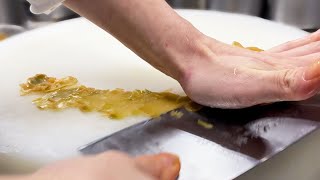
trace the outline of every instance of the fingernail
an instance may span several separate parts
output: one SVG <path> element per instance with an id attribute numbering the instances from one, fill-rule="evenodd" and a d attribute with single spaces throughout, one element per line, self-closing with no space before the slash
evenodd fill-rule
<path id="1" fill-rule="evenodd" d="M 167 153 L 162 153 L 160 154 L 159 155 L 159 156 L 162 162 L 168 166 L 177 165 L 175 164 L 180 163 L 179 157 L 173 154 Z"/>
<path id="2" fill-rule="evenodd" d="M 315 79 L 320 78 L 320 61 L 317 62 L 307 68 L 304 74 L 304 75 L 303 79 L 307 81 Z"/>
<path id="3" fill-rule="evenodd" d="M 164 167 L 162 172 L 161 175 L 160 179 L 163 180 L 174 180 L 178 177 L 180 169 L 180 161 L 178 156 L 171 154 L 167 153 L 163 153 L 158 155 Z"/>

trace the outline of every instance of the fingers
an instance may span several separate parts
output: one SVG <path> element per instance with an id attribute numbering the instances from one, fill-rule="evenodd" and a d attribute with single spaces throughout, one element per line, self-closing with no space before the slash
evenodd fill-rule
<path id="1" fill-rule="evenodd" d="M 136 157 L 135 161 L 138 167 L 143 171 L 155 177 L 160 180 L 174 180 L 178 177 L 180 169 L 180 161 L 178 157 L 174 155 L 166 153 L 162 153 L 162 154 L 144 156 Z"/>
<path id="2" fill-rule="evenodd" d="M 95 160 L 106 163 L 104 162 L 112 163 L 113 168 L 112 172 L 120 177 L 124 176 L 128 179 L 136 179 L 133 177 L 139 177 L 139 179 L 144 179 L 167 180 L 176 180 L 179 174 L 180 168 L 180 161 L 178 157 L 172 154 L 164 153 L 153 155 L 140 156 L 135 158 L 130 157 L 126 154 L 116 151 L 109 151 L 99 155 Z M 130 175 L 132 177 L 126 177 Z"/>
<path id="3" fill-rule="evenodd" d="M 290 50 L 306 45 L 310 43 L 315 42 L 320 40 L 320 30 L 319 30 L 315 32 L 302 38 L 296 40 L 290 41 L 288 42 L 275 47 L 268 50 L 268 52 L 277 53 L 281 53 Z"/>
<path id="4" fill-rule="evenodd" d="M 295 64 L 297 64 L 299 66 L 307 66 L 311 64 L 313 64 L 319 61 L 320 59 L 320 52 L 316 53 L 310 54 L 309 55 L 301 56 L 294 59 L 296 60 L 292 60 L 296 62 Z"/>
<path id="5" fill-rule="evenodd" d="M 281 51 L 281 55 L 289 57 L 296 57 L 303 56 L 320 52 L 320 41 L 316 41 L 307 44 L 303 46 L 298 47 L 293 49 L 282 52 Z"/>
<path id="6" fill-rule="evenodd" d="M 320 59 L 320 52 L 316 53 L 315 53 L 297 57 L 288 57 L 281 55 L 275 55 L 273 54 L 266 57 L 262 56 L 257 60 L 263 61 L 266 60 L 270 62 L 274 65 L 275 68 L 279 67 L 282 69 L 290 69 L 300 67 L 305 67 L 315 63 L 319 61 Z"/>
<path id="7" fill-rule="evenodd" d="M 304 100 L 313 96 L 319 91 L 320 87 L 320 61 L 308 67 L 305 67 L 293 69 L 279 71 L 277 72 L 273 72 L 273 79 L 275 80 L 273 86 L 277 89 L 276 94 L 278 95 L 277 99 L 284 101 L 293 101 Z"/>

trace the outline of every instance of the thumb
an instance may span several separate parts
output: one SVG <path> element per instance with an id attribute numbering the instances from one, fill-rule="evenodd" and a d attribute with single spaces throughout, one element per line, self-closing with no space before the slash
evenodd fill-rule
<path id="1" fill-rule="evenodd" d="M 178 177 L 180 169 L 180 162 L 179 158 L 175 155 L 167 153 L 160 153 L 162 154 L 152 155 L 140 156 L 136 158 L 135 157 L 135 162 L 138 167 L 138 168 L 147 173 L 160 180 L 174 180 Z"/>

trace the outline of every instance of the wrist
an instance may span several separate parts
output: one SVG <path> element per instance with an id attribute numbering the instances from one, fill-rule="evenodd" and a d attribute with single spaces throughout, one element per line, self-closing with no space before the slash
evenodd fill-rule
<path id="1" fill-rule="evenodd" d="M 206 62 L 212 58 L 214 54 L 209 46 L 214 42 L 212 40 L 192 26 L 192 29 L 184 29 L 182 33 L 178 37 L 173 39 L 173 45 L 165 50 L 168 55 L 170 63 L 166 63 L 167 67 L 168 74 L 175 79 L 181 84 L 187 80 L 191 75 L 198 65 L 199 67 L 204 62 Z M 168 65 L 171 64 L 171 66 Z"/>

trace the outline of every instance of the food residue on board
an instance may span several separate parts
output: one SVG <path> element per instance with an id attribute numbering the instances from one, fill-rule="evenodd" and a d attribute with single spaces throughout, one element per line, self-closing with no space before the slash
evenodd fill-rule
<path id="1" fill-rule="evenodd" d="M 205 128 L 206 129 L 212 129 L 213 128 L 213 124 L 210 123 L 200 119 L 198 119 L 197 122 L 197 124 Z"/>
<path id="2" fill-rule="evenodd" d="M 49 77 L 43 74 L 38 74 L 34 76 L 29 78 L 28 79 L 26 83 L 20 85 L 21 88 L 20 93 L 21 91 L 21 95 L 26 95 L 32 93 L 45 93 L 54 91 L 59 90 L 65 88 L 69 88 L 77 84 L 78 82 L 78 80 L 76 78 L 72 77 L 71 76 L 60 79 L 55 78 L 53 77 Z"/>
<path id="3" fill-rule="evenodd" d="M 0 41 L 1 41 L 7 38 L 7 36 L 5 34 L 1 33 L 0 34 Z"/>
<path id="4" fill-rule="evenodd" d="M 188 97 L 175 94 L 168 92 L 154 92 L 147 90 L 141 90 L 127 91 L 122 89 L 106 90 L 101 90 L 80 85 L 77 84 L 78 80 L 73 77 L 68 77 L 60 79 L 49 77 L 43 74 L 38 74 L 33 77 L 29 78 L 26 83 L 20 85 L 21 89 L 21 95 L 34 94 L 43 95 L 32 102 L 39 108 L 44 109 L 59 110 L 69 108 L 77 108 L 84 112 L 99 112 L 108 117 L 114 119 L 121 119 L 130 116 L 139 116 L 137 115 L 145 116 L 156 117 L 166 112 L 185 106 L 193 107 L 193 103 Z M 173 115 L 178 117 L 182 114 L 177 113 L 173 113 Z"/>
<path id="5" fill-rule="evenodd" d="M 180 111 L 174 110 L 175 111 L 171 111 L 170 114 L 171 116 L 177 119 L 180 119 L 183 115 L 184 114 Z"/>

